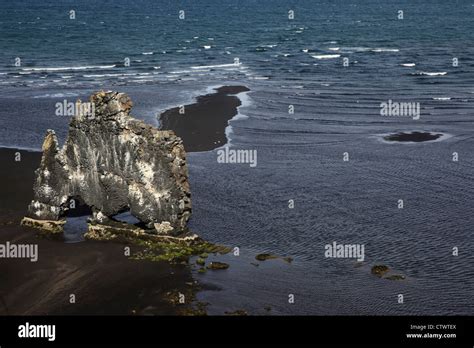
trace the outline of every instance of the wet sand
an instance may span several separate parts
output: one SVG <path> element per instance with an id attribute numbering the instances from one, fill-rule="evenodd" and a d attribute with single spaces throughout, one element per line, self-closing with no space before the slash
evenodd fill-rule
<path id="1" fill-rule="evenodd" d="M 188 295 L 192 290 L 192 280 L 188 267 L 184 265 L 171 265 L 165 262 L 156 262 L 141 260 L 130 260 L 124 254 L 124 245 L 116 243 L 97 242 L 69 243 L 39 237 L 34 230 L 17 226 L 18 220 L 14 224 L 0 226 L 0 243 L 30 244 L 34 243 L 38 244 L 38 262 L 32 262 L 28 259 L 0 259 L 0 315 L 178 315 L 185 305 L 175 305 L 167 299 L 176 299 L 178 292 Z M 75 295 L 75 303 L 70 303 L 70 294 Z"/>
<path id="2" fill-rule="evenodd" d="M 20 222 L 33 196 L 34 171 L 38 168 L 42 153 L 23 150 L 0 148 L 0 232 L 0 245 L 8 242 L 18 244 L 38 244 L 38 262 L 32 262 L 28 259 L 0 259 L 0 315 L 59 315 L 68 314 L 148 315 L 180 315 L 190 306 L 171 304 L 179 292 L 191 298 L 197 286 L 192 277 L 189 266 L 142 260 L 130 260 L 124 254 L 125 244 L 87 241 L 79 243 L 65 243 L 61 240 L 54 240 L 39 236 L 37 230 L 21 226 Z M 236 115 L 240 100 L 234 95 L 248 90 L 245 86 L 220 87 L 216 93 L 198 97 L 196 103 L 186 106 L 184 115 L 179 114 L 179 107 L 163 112 L 161 120 L 162 129 L 172 129 L 183 138 L 187 152 L 211 150 L 226 143 L 225 129 L 230 119 Z M 76 303 L 69 303 L 71 293 L 75 295 Z"/>
<path id="3" fill-rule="evenodd" d="M 174 298 L 178 292 L 186 294 L 190 292 L 193 281 L 188 267 L 184 265 L 171 265 L 165 262 L 154 262 L 143 260 L 130 260 L 124 254 L 125 244 L 86 241 L 82 243 L 65 243 L 61 240 L 53 240 L 38 236 L 38 231 L 20 225 L 21 218 L 25 215 L 27 206 L 32 198 L 33 190 L 34 171 L 39 164 L 42 153 L 11 149 L 0 149 L 0 182 L 0 245 L 8 242 L 16 244 L 38 244 L 38 262 L 32 262 L 28 259 L 0 258 L 0 315 L 105 314 L 125 315 L 130 314 L 146 314 L 167 315 L 178 314 L 185 307 L 173 305 L 167 298 Z M 69 297 L 72 293 L 76 296 L 76 304 L 69 303 Z M 21 156 L 21 161 L 16 162 L 15 157 L 18 152 Z M 137 247 L 131 246 L 131 252 Z"/>
<path id="4" fill-rule="evenodd" d="M 402 133 L 392 134 L 385 137 L 383 138 L 387 141 L 400 142 L 419 142 L 432 141 L 438 139 L 444 134 L 426 132 L 422 132 L 414 131 L 415 132 L 408 133 L 400 132 Z"/>
<path id="5" fill-rule="evenodd" d="M 41 153 L 22 150 L 0 148 L 0 159 L 1 163 L 0 170 L 0 219 L 4 219 L 9 217 L 16 218 L 23 216 L 26 211 L 27 206 L 32 199 L 33 191 L 34 172 L 39 166 L 41 158 Z M 20 159 L 20 161 L 15 161 L 15 159 Z"/>
<path id="6" fill-rule="evenodd" d="M 160 115 L 160 119 L 161 129 L 170 129 L 183 139 L 185 150 L 189 152 L 208 151 L 219 147 L 223 145 L 227 142 L 225 131 L 229 120 L 233 118 L 237 113 L 237 109 L 241 104 L 240 100 L 236 95 L 242 92 L 249 91 L 249 89 L 243 86 L 224 86 L 215 90 L 218 92 L 198 97 L 195 103 L 184 106 L 184 114 L 180 113 L 180 108 L 178 107 L 167 110 Z"/>

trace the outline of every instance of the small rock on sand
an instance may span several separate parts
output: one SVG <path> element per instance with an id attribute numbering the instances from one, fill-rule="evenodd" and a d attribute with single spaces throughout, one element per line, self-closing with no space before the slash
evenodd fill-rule
<path id="1" fill-rule="evenodd" d="M 229 268 L 229 265 L 226 263 L 214 261 L 207 265 L 208 270 L 209 269 L 216 270 L 221 270 Z"/>

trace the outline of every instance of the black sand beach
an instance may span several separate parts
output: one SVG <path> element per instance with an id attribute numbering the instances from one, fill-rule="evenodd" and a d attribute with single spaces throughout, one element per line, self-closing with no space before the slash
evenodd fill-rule
<path id="1" fill-rule="evenodd" d="M 131 260 L 124 256 L 124 245 L 114 243 L 88 242 L 67 244 L 60 241 L 50 240 L 37 236 L 35 231 L 17 226 L 18 220 L 14 224 L 1 227 L 0 243 L 31 244 L 38 244 L 38 262 L 32 262 L 28 259 L 2 259 L 0 263 L 1 280 L 0 285 L 0 315 L 67 315 L 71 314 L 90 315 L 175 315 L 188 307 L 183 305 L 174 305 L 179 293 L 189 295 L 194 284 L 187 267 L 183 265 L 171 265 L 165 262 L 157 262 L 141 260 Z M 75 303 L 69 303 L 71 294 L 75 295 Z"/>
<path id="2" fill-rule="evenodd" d="M 432 141 L 438 139 L 444 134 L 425 132 L 414 131 L 410 133 L 408 133 L 402 132 L 394 134 L 389 135 L 383 138 L 387 141 L 400 142 L 419 142 Z"/>
<path id="3" fill-rule="evenodd" d="M 184 114 L 180 112 L 180 107 L 173 108 L 164 112 L 160 116 L 161 129 L 172 130 L 183 139 L 186 151 L 190 152 L 207 151 L 214 149 L 223 145 L 227 142 L 225 131 L 229 120 L 233 118 L 237 113 L 237 107 L 241 105 L 239 98 L 235 96 L 242 92 L 249 91 L 249 89 L 243 86 L 224 86 L 216 89 L 217 93 L 214 93 L 198 97 L 196 103 L 184 106 Z"/>
<path id="4" fill-rule="evenodd" d="M 38 235 L 38 231 L 19 225 L 33 194 L 34 171 L 38 168 L 42 153 L 15 149 L 0 148 L 0 159 L 3 164 L 0 169 L 0 245 L 8 242 L 18 244 L 38 244 L 38 262 L 32 262 L 28 259 L 0 259 L 0 314 L 5 315 L 73 314 L 166 315 L 189 313 L 187 305 L 175 304 L 179 292 L 191 299 L 197 286 L 188 266 L 143 260 L 130 260 L 124 254 L 125 244 L 87 241 L 80 243 L 65 243 L 60 240 L 52 240 Z M 187 152 L 210 150 L 226 143 L 225 128 L 229 120 L 236 114 L 240 101 L 234 94 L 249 90 L 244 87 L 221 87 L 217 93 L 199 97 L 195 104 L 187 105 L 185 115 L 180 115 L 177 107 L 162 114 L 162 129 L 172 129 L 183 137 Z M 71 293 L 75 295 L 76 300 L 74 304 L 69 303 Z"/>
<path id="5" fill-rule="evenodd" d="M 8 219 L 8 217 L 17 218 L 21 217 L 26 211 L 27 206 L 32 198 L 33 192 L 34 171 L 37 169 L 41 160 L 41 153 L 22 150 L 0 148 L 0 157 L 2 165 L 0 168 L 0 178 L 1 182 L 0 189 L 0 219 Z M 15 159 L 21 159 L 18 161 Z"/>
<path id="6" fill-rule="evenodd" d="M 171 265 L 165 262 L 155 262 L 144 260 L 130 260 L 124 254 L 125 244 L 87 241 L 82 243 L 68 243 L 39 236 L 36 230 L 20 226 L 20 221 L 32 196 L 32 188 L 35 170 L 40 162 L 41 153 L 10 149 L 0 149 L 0 158 L 3 164 L 0 170 L 0 179 L 3 183 L 0 187 L 1 204 L 0 227 L 0 245 L 8 242 L 18 244 L 38 244 L 38 262 L 32 262 L 28 259 L 0 259 L 0 315 L 107 314 L 125 315 L 130 314 L 144 314 L 167 315 L 180 314 L 188 306 L 173 304 L 180 292 L 192 298 L 192 292 L 194 285 L 189 269 L 184 265 Z M 69 303 L 70 294 L 75 294 L 76 304 Z M 21 156 L 21 161 L 14 161 L 18 152 Z M 133 252 L 135 246 L 130 246 Z"/>

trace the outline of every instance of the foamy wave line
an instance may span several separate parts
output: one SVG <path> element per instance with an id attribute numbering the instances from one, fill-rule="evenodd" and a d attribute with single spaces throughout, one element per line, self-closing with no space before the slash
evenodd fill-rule
<path id="1" fill-rule="evenodd" d="M 26 71 L 59 71 L 76 70 L 80 70 L 101 69 L 110 69 L 116 67 L 116 65 L 104 65 L 102 66 L 86 66 L 66 67 L 54 67 L 44 68 L 24 68 L 21 70 Z"/>
<path id="2" fill-rule="evenodd" d="M 236 68 L 242 65 L 242 63 L 234 64 L 236 63 L 232 63 L 230 64 L 211 65 L 205 66 L 192 66 L 191 69 L 199 70 L 200 69 L 219 68 Z"/>
<path id="3" fill-rule="evenodd" d="M 36 148 L 32 147 L 21 146 L 7 145 L 0 145 L 0 149 L 20 150 L 22 150 L 30 152 L 42 152 L 42 148 L 40 147 Z"/>
<path id="4" fill-rule="evenodd" d="M 325 55 L 312 55 L 313 58 L 318 59 L 333 59 L 338 58 L 342 55 L 338 54 L 329 54 Z"/>
<path id="5" fill-rule="evenodd" d="M 372 52 L 380 53 L 381 52 L 399 52 L 399 49 L 383 48 L 375 48 L 377 49 L 372 49 Z"/>
<path id="6" fill-rule="evenodd" d="M 241 108 L 247 107 L 251 105 L 252 101 L 248 94 L 251 91 L 245 91 L 247 92 L 242 92 L 236 95 L 236 97 L 240 99 L 241 105 L 237 107 L 237 113 L 232 119 L 228 121 L 228 124 L 225 130 L 226 137 L 228 142 L 221 147 L 220 148 L 227 146 L 231 146 L 232 139 L 232 135 L 234 131 L 231 123 L 234 121 L 247 119 L 249 118 L 248 116 L 241 113 Z"/>
<path id="7" fill-rule="evenodd" d="M 193 72 L 190 70 L 178 70 L 169 72 L 171 74 L 187 74 Z"/>
<path id="8" fill-rule="evenodd" d="M 373 49 L 366 47 L 342 47 L 341 50 L 347 53 L 360 52 L 365 52 L 370 51 Z"/>
<path id="9" fill-rule="evenodd" d="M 79 96 L 79 94 L 71 92 L 68 92 L 64 93 L 46 94 L 34 96 L 33 98 L 37 99 L 38 98 L 60 98 L 71 97 L 75 97 Z"/>
<path id="10" fill-rule="evenodd" d="M 90 78 L 111 77 L 118 77 L 133 76 L 146 75 L 150 75 L 150 73 L 118 73 L 116 74 L 86 74 L 82 75 L 83 77 Z"/>
<path id="11" fill-rule="evenodd" d="M 447 72 L 416 72 L 418 73 L 414 73 L 413 75 L 417 75 L 432 76 L 442 76 L 447 75 Z"/>
<path id="12" fill-rule="evenodd" d="M 453 99 L 450 97 L 434 97 L 433 100 L 443 101 L 447 101 Z"/>
<path id="13" fill-rule="evenodd" d="M 404 63 L 402 64 L 401 65 L 401 66 L 408 67 L 413 67 L 417 65 L 414 63 Z"/>

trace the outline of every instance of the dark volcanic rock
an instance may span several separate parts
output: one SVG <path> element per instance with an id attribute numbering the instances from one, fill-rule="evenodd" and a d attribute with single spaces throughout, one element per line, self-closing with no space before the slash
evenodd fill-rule
<path id="1" fill-rule="evenodd" d="M 226 263 L 214 261 L 207 265 L 208 270 L 209 269 L 216 270 L 221 270 L 229 268 L 229 265 Z"/>
<path id="2" fill-rule="evenodd" d="M 129 115 L 133 103 L 126 94 L 102 91 L 92 95 L 90 99 L 95 111 L 93 117 L 77 115 L 71 120 L 66 144 L 60 150 L 54 131 L 48 130 L 43 146 L 43 155 L 34 186 L 34 198 L 29 207 L 29 217 L 40 220 L 58 220 L 65 215 L 70 199 L 79 197 L 92 209 L 94 222 L 105 223 L 115 214 L 128 210 L 149 228 L 155 228 L 158 234 L 178 234 L 186 230 L 187 222 L 191 214 L 191 203 L 185 152 L 181 139 L 175 135 L 173 131 L 161 131 Z"/>
<path id="3" fill-rule="evenodd" d="M 396 274 L 389 276 L 385 277 L 385 279 L 392 280 L 404 280 L 405 278 L 405 276 L 397 274 Z"/>
<path id="4" fill-rule="evenodd" d="M 278 257 L 274 255 L 265 253 L 261 254 L 256 255 L 255 259 L 259 261 L 263 261 L 271 259 L 277 259 Z"/>
<path id="5" fill-rule="evenodd" d="M 371 272 L 373 274 L 379 277 L 381 277 L 386 273 L 389 271 L 389 267 L 384 265 L 376 265 L 372 267 Z"/>

